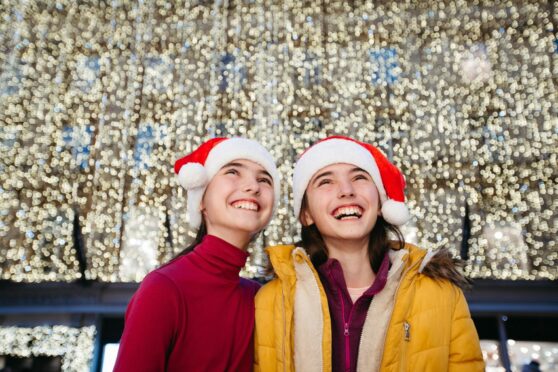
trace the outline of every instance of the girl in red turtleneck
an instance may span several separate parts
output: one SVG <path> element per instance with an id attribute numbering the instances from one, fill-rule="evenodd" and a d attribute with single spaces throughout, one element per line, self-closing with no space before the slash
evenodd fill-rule
<path id="1" fill-rule="evenodd" d="M 130 302 L 126 312 L 125 327 L 114 371 L 251 371 L 253 363 L 254 296 L 260 286 L 256 283 L 238 276 L 248 257 L 246 250 L 249 241 L 266 226 L 278 201 L 279 177 L 272 156 L 257 142 L 241 138 L 215 138 L 201 145 L 197 150 L 176 162 L 175 168 L 180 184 L 188 190 L 187 211 L 192 225 L 200 227 L 195 242 L 169 263 L 147 275 Z"/>

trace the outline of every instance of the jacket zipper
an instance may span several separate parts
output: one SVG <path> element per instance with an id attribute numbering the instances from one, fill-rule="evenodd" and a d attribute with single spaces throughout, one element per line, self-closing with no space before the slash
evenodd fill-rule
<path id="1" fill-rule="evenodd" d="M 397 286 L 394 296 L 394 309 L 395 307 L 395 301 L 397 300 L 400 287 L 402 282 L 406 276 L 414 267 L 418 265 L 418 263 L 416 263 L 411 266 L 406 268 L 401 275 L 400 279 Z M 360 350 L 364 337 L 362 333 L 359 345 L 359 350 Z M 385 338 L 387 335 L 387 330 L 382 343 L 382 349 L 385 345 Z M 405 322 L 409 327 L 409 340 L 410 342 L 410 325 L 405 320 Z M 388 320 L 388 325 L 393 315 L 393 308 L 392 313 Z M 405 341 L 403 347 L 406 353 L 406 347 L 407 343 Z M 383 350 L 382 355 L 380 361 L 380 367 L 383 360 Z M 403 371 L 402 363 L 399 370 Z M 366 317 L 365 320 L 366 323 Z M 405 354 L 405 360 L 406 356 Z M 406 359 L 405 363 L 406 364 Z"/>
<path id="2" fill-rule="evenodd" d="M 404 340 L 408 342 L 409 340 L 410 342 L 410 325 L 406 320 L 404 323 Z"/>
<path id="3" fill-rule="evenodd" d="M 407 361 L 408 348 L 410 341 L 410 331 L 411 325 L 406 319 L 403 324 L 403 330 L 402 355 L 400 367 L 400 371 L 404 371 L 408 370 Z M 411 270 L 419 264 L 419 261 L 414 264 L 406 269 L 401 278 L 401 280 L 397 288 L 396 293 L 394 298 L 397 299 L 400 287 L 401 284 Z M 406 318 L 408 320 L 408 315 L 412 306 L 412 302 L 414 301 L 414 292 L 412 297 L 408 305 Z"/>
<path id="4" fill-rule="evenodd" d="M 403 324 L 403 333 L 402 354 L 401 363 L 399 368 L 401 372 L 406 370 L 407 364 L 407 350 L 410 340 L 410 324 L 406 319 Z M 419 264 L 417 261 L 416 263 L 406 269 L 403 273 L 395 293 L 394 300 L 397 300 L 401 284 L 406 277 L 406 276 L 413 268 Z M 410 310 L 412 304 L 410 303 L 407 309 L 407 315 Z"/>
<path id="5" fill-rule="evenodd" d="M 410 325 L 406 320 L 403 324 L 403 333 L 402 354 L 400 367 L 400 371 L 402 372 L 407 370 L 407 351 L 410 339 Z"/>
<path id="6" fill-rule="evenodd" d="M 283 339 L 282 346 L 283 366 L 283 370 L 286 372 L 286 368 L 287 362 L 285 358 L 286 358 L 285 344 L 286 340 L 286 317 L 285 298 L 284 289 L 282 285 L 281 289 L 282 295 L 282 301 L 283 321 Z"/>

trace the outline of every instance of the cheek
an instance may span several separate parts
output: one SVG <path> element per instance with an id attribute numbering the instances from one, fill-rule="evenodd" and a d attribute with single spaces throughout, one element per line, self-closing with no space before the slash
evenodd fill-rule
<path id="1" fill-rule="evenodd" d="M 370 197 L 373 203 L 379 206 L 380 204 L 380 200 L 378 192 L 375 190 L 371 193 Z"/>
<path id="2" fill-rule="evenodd" d="M 212 190 L 208 188 L 202 200 L 201 205 L 201 209 L 205 211 L 206 212 L 209 210 L 213 210 L 215 207 L 215 195 L 212 191 Z"/>
<path id="3" fill-rule="evenodd" d="M 230 183 L 225 179 L 213 179 L 209 184 L 206 189 L 205 194 L 202 200 L 202 207 L 206 207 L 204 208 L 215 206 L 223 202 L 226 202 L 230 187 Z"/>
<path id="4" fill-rule="evenodd" d="M 266 186 L 265 194 L 266 200 L 268 200 L 273 204 L 275 197 L 275 190 L 273 186 Z"/>
<path id="5" fill-rule="evenodd" d="M 328 202 L 327 193 L 320 192 L 307 193 L 307 215 L 312 221 L 317 222 L 323 218 L 328 212 Z"/>
<path id="6" fill-rule="evenodd" d="M 222 177 L 217 180 L 208 186 L 208 191 L 211 187 L 212 192 L 217 194 L 222 195 L 233 190 L 237 187 L 237 182 L 235 179 L 226 177 Z"/>
<path id="7" fill-rule="evenodd" d="M 379 194 L 376 187 L 375 186 L 365 185 L 361 185 L 363 186 L 359 188 L 359 193 L 360 191 L 361 195 L 365 195 L 367 200 L 373 205 L 379 205 L 380 201 Z"/>

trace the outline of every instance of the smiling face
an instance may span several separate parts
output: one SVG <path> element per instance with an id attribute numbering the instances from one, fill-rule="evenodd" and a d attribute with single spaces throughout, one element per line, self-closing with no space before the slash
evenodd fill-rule
<path id="1" fill-rule="evenodd" d="M 378 190 L 371 177 L 367 172 L 351 164 L 341 163 L 327 166 L 318 171 L 311 179 L 306 190 L 306 196 L 307 200 L 306 207 L 301 213 L 300 218 L 302 223 L 307 226 L 315 223 L 327 246 L 328 240 L 357 241 L 367 240 L 376 222 L 380 208 L 380 202 Z"/>
<path id="2" fill-rule="evenodd" d="M 240 248 L 244 248 L 252 237 L 264 228 L 270 220 L 273 209 L 274 196 L 273 179 L 263 167 L 252 161 L 240 159 L 232 161 L 221 168 L 209 183 L 206 190 L 200 206 L 207 228 L 208 234 L 217 236 Z"/>

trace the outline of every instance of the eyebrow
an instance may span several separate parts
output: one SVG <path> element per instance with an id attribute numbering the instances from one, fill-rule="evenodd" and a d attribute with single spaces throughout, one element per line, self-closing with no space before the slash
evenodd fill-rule
<path id="1" fill-rule="evenodd" d="M 239 163 L 233 161 L 233 162 L 228 163 L 223 166 L 222 169 L 227 168 L 237 167 L 241 168 L 245 168 L 245 166 L 243 164 Z"/>
<path id="2" fill-rule="evenodd" d="M 237 167 L 240 168 L 247 168 L 244 164 L 236 162 L 233 161 L 233 162 L 228 163 L 222 167 L 222 169 L 229 168 Z M 273 177 L 271 175 L 267 170 L 263 169 L 258 171 L 258 174 L 262 174 L 268 177 L 273 181 Z"/>
<path id="3" fill-rule="evenodd" d="M 363 169 L 359 167 L 354 167 L 356 168 L 351 169 L 350 173 L 351 171 L 351 173 L 358 172 L 363 172 L 367 174 L 369 173 Z"/>
<path id="4" fill-rule="evenodd" d="M 268 172 L 264 169 L 263 171 L 262 169 L 259 173 L 264 175 L 270 178 L 272 182 L 273 180 L 273 178 L 269 172 Z"/>
<path id="5" fill-rule="evenodd" d="M 316 176 L 312 182 L 313 185 L 321 178 L 329 176 L 330 176 L 334 173 L 331 171 L 326 171 L 322 173 L 321 173 Z M 362 172 L 368 174 L 365 170 L 359 167 L 354 167 L 348 172 L 351 173 Z"/>
<path id="6" fill-rule="evenodd" d="M 327 171 L 322 173 L 321 173 L 316 176 L 312 182 L 312 185 L 314 185 L 319 179 L 324 177 L 331 176 L 333 173 L 331 171 Z"/>

